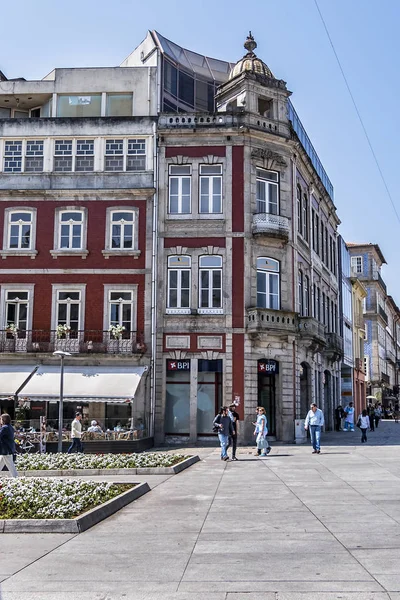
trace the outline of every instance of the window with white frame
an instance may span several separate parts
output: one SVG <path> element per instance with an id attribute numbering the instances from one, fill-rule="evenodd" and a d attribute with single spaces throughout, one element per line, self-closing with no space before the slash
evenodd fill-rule
<path id="1" fill-rule="evenodd" d="M 133 306 L 134 302 L 133 295 L 133 291 L 121 290 L 109 290 L 108 295 L 108 301 L 109 329 L 117 331 L 121 331 L 121 336 L 125 337 L 133 331 Z"/>
<path id="2" fill-rule="evenodd" d="M 191 258 L 188 256 L 170 256 L 168 259 L 168 280 L 167 303 L 167 313 L 181 313 L 190 314 L 191 277 Z"/>
<path id="3" fill-rule="evenodd" d="M 59 289 L 56 293 L 56 329 L 60 326 L 65 326 L 66 332 L 72 332 L 70 333 L 78 332 L 81 328 L 82 294 L 81 290 L 65 290 Z"/>
<path id="4" fill-rule="evenodd" d="M 261 257 L 257 259 L 257 307 L 279 310 L 280 306 L 280 266 L 277 260 L 270 258 Z"/>
<path id="5" fill-rule="evenodd" d="M 5 328 L 9 328 L 11 326 L 15 327 L 17 331 L 26 331 L 28 327 L 28 319 L 29 291 L 23 289 L 21 290 L 14 290 L 10 291 L 6 290 L 5 295 Z"/>
<path id="6" fill-rule="evenodd" d="M 302 209 L 303 213 L 302 220 L 302 228 L 303 226 L 302 232 L 301 232 L 304 239 L 308 242 L 309 236 L 309 225 L 308 204 L 308 197 L 306 193 L 304 191 L 303 196 Z"/>
<path id="7" fill-rule="evenodd" d="M 199 257 L 199 313 L 207 313 L 222 314 L 223 310 L 222 305 L 222 256 L 217 256 L 208 255 Z"/>
<path id="8" fill-rule="evenodd" d="M 222 165 L 200 165 L 200 201 L 199 212 L 203 214 L 211 214 L 222 213 Z"/>
<path id="9" fill-rule="evenodd" d="M 129 139 L 121 138 L 105 139 L 105 149 L 104 170 L 113 172 L 132 171 L 142 171 L 146 170 L 146 138 L 135 138 Z"/>
<path id="10" fill-rule="evenodd" d="M 56 139 L 54 142 L 54 161 L 53 168 L 55 172 L 92 172 L 94 169 L 94 139 Z"/>
<path id="11" fill-rule="evenodd" d="M 362 274 L 363 272 L 363 257 L 361 256 L 352 256 L 351 259 L 351 267 L 356 274 Z"/>
<path id="12" fill-rule="evenodd" d="M 60 211 L 59 216 L 59 248 L 62 249 L 76 249 L 74 250 L 82 249 L 82 232 L 84 217 L 83 211 Z"/>
<path id="13" fill-rule="evenodd" d="M 191 214 L 191 165 L 170 165 L 169 170 L 169 214 Z"/>
<path id="14" fill-rule="evenodd" d="M 54 249 L 50 251 L 54 258 L 60 255 L 76 254 L 86 258 L 88 252 L 86 248 L 87 232 L 87 209 L 78 207 L 66 207 L 64 208 L 57 208 L 55 212 L 55 224 Z"/>
<path id="15" fill-rule="evenodd" d="M 279 214 L 279 174 L 278 172 L 261 169 L 256 169 L 256 191 L 257 213 L 267 213 L 277 215 Z"/>
<path id="16" fill-rule="evenodd" d="M 132 249 L 134 246 L 134 239 L 135 211 L 113 211 L 111 214 L 111 225 L 110 248 L 115 249 Z"/>
<path id="17" fill-rule="evenodd" d="M 3 172 L 7 173 L 28 172 L 43 172 L 44 150 L 44 140 L 25 140 L 5 140 L 4 145 Z"/>
<path id="18" fill-rule="evenodd" d="M 17 251 L 30 250 L 33 248 L 33 226 L 36 214 L 36 211 L 26 210 L 6 209 L 5 213 L 6 225 L 4 249 L 9 250 Z"/>
<path id="19" fill-rule="evenodd" d="M 310 295 L 309 282 L 309 278 L 306 274 L 304 277 L 304 316 L 308 317 L 309 315 L 310 317 L 310 305 L 309 301 Z"/>
<path id="20" fill-rule="evenodd" d="M 105 258 L 115 255 L 123 255 L 132 256 L 137 259 L 141 253 L 138 247 L 138 219 L 139 211 L 137 207 L 132 208 L 127 206 L 119 207 L 108 207 L 106 213 L 106 226 L 105 249 L 101 251 Z"/>

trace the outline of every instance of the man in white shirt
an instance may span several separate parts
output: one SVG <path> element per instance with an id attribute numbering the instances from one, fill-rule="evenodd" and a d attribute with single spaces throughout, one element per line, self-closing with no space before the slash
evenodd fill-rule
<path id="1" fill-rule="evenodd" d="M 82 441 L 81 443 L 82 431 L 82 426 L 81 424 L 82 414 L 78 411 L 75 418 L 72 422 L 71 427 L 71 440 L 72 442 L 67 452 L 71 453 L 74 451 L 79 452 L 83 452 Z"/>
<path id="2" fill-rule="evenodd" d="M 313 449 L 313 453 L 320 453 L 320 443 L 321 431 L 324 424 L 324 417 L 323 412 L 319 409 L 315 403 L 312 403 L 309 411 L 306 417 L 305 422 L 305 430 L 310 430 L 311 442 Z"/>

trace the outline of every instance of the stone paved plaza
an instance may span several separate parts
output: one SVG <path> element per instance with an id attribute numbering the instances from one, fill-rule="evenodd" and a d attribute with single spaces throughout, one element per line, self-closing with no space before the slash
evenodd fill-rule
<path id="1" fill-rule="evenodd" d="M 400 600 L 400 424 L 386 421 L 369 438 L 368 444 L 360 445 L 360 433 L 325 433 L 321 455 L 312 455 L 310 446 L 275 445 L 267 460 L 255 458 L 252 448 L 240 448 L 238 462 L 221 463 L 218 450 L 213 448 L 190 449 L 204 460 L 177 476 L 130 477 L 130 480 L 148 480 L 153 491 L 112 517 L 80 535 L 21 535 L 3 534 L 0 538 L 1 600 L 334 600 Z"/>

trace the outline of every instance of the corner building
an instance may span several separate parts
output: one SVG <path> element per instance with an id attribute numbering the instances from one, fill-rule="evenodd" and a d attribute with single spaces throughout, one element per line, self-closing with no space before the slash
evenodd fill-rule
<path id="1" fill-rule="evenodd" d="M 251 34 L 245 42 L 246 55 L 229 70 L 230 65 L 225 62 L 228 76 L 217 91 L 215 113 L 181 112 L 160 114 L 158 127 L 159 147 L 158 259 L 156 393 L 155 442 L 193 441 L 210 434 L 213 418 L 220 405 L 235 402 L 243 423 L 241 441 L 252 442 L 255 407 L 262 404 L 267 410 L 270 435 L 287 442 L 304 441 L 304 430 L 296 420 L 304 417 L 312 400 L 324 410 L 328 428 L 333 427 L 333 413 L 340 394 L 340 363 L 343 352 L 343 342 L 338 330 L 338 284 L 337 229 L 339 222 L 333 200 L 333 188 L 309 139 L 289 99 L 289 90 L 254 53 L 256 44 Z"/>

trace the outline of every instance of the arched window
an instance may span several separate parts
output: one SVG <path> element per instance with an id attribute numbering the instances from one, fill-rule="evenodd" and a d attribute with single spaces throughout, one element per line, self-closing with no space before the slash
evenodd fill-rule
<path id="1" fill-rule="evenodd" d="M 266 308 L 280 310 L 280 266 L 277 260 L 270 258 L 261 257 L 257 259 L 257 308 Z"/>

